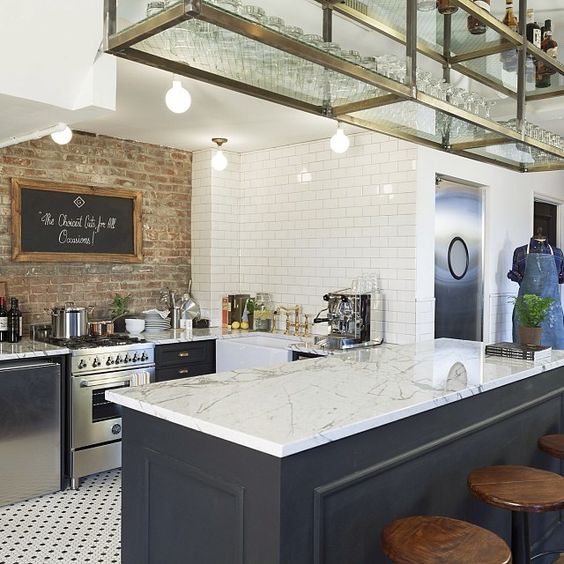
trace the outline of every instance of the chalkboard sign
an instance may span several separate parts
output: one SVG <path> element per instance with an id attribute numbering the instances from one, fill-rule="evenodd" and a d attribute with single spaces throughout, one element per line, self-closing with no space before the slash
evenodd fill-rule
<path id="1" fill-rule="evenodd" d="M 18 261 L 142 262 L 141 197 L 140 192 L 100 187 L 69 185 L 50 182 L 13 178 L 12 183 L 12 259 Z"/>

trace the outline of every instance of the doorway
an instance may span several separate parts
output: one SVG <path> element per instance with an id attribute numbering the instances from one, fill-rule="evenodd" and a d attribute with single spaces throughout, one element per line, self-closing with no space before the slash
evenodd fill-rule
<path id="1" fill-rule="evenodd" d="M 547 243 L 553 247 L 557 247 L 557 216 L 558 206 L 553 204 L 539 201 L 534 201 L 534 235 L 539 234 L 539 231 L 547 237 Z"/>
<path id="2" fill-rule="evenodd" d="M 478 341 L 483 340 L 483 233 L 484 229 L 482 188 L 464 183 L 460 181 L 437 176 L 435 199 L 435 338 L 445 337 Z"/>

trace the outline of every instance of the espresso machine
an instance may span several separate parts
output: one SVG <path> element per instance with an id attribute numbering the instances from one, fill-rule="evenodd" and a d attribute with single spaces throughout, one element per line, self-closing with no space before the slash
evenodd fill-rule
<path id="1" fill-rule="evenodd" d="M 320 346 L 330 349 L 346 349 L 360 347 L 368 347 L 381 344 L 383 340 L 383 313 L 382 294 L 377 290 L 366 292 L 356 292 L 351 289 L 345 289 L 325 294 L 322 298 L 328 303 L 327 308 L 321 311 L 314 319 L 314 323 L 328 322 L 330 330 L 328 336 L 317 342 Z M 324 311 L 328 312 L 326 317 L 319 317 Z"/>

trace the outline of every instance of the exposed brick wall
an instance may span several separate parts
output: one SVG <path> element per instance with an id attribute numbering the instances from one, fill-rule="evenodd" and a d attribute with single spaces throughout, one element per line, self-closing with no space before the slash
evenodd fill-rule
<path id="1" fill-rule="evenodd" d="M 78 305 L 97 304 L 96 314 L 106 316 L 114 293 L 132 294 L 131 310 L 138 311 L 157 306 L 160 287 L 169 287 L 180 290 L 186 287 L 190 274 L 190 258 L 191 176 L 192 154 L 180 150 L 107 137 L 75 132 L 72 140 L 67 146 L 58 146 L 49 137 L 0 149 L 0 280 L 8 283 L 8 295 L 20 298 L 26 329 L 30 323 L 50 322 L 50 316 L 43 309 L 72 300 Z M 11 212 L 10 181 L 12 177 L 32 178 L 59 182 L 123 188 L 141 191 L 143 195 L 143 244 L 144 262 L 140 264 L 94 263 L 16 263 L 11 260 Z"/>

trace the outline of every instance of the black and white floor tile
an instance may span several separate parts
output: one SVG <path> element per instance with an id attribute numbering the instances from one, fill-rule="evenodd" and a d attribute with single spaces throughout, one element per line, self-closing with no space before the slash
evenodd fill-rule
<path id="1" fill-rule="evenodd" d="M 85 478 L 77 491 L 69 490 L 46 495 L 23 502 L 0 508 L 0 564 L 119 564 L 121 560 L 120 547 L 121 470 L 114 470 Z"/>

